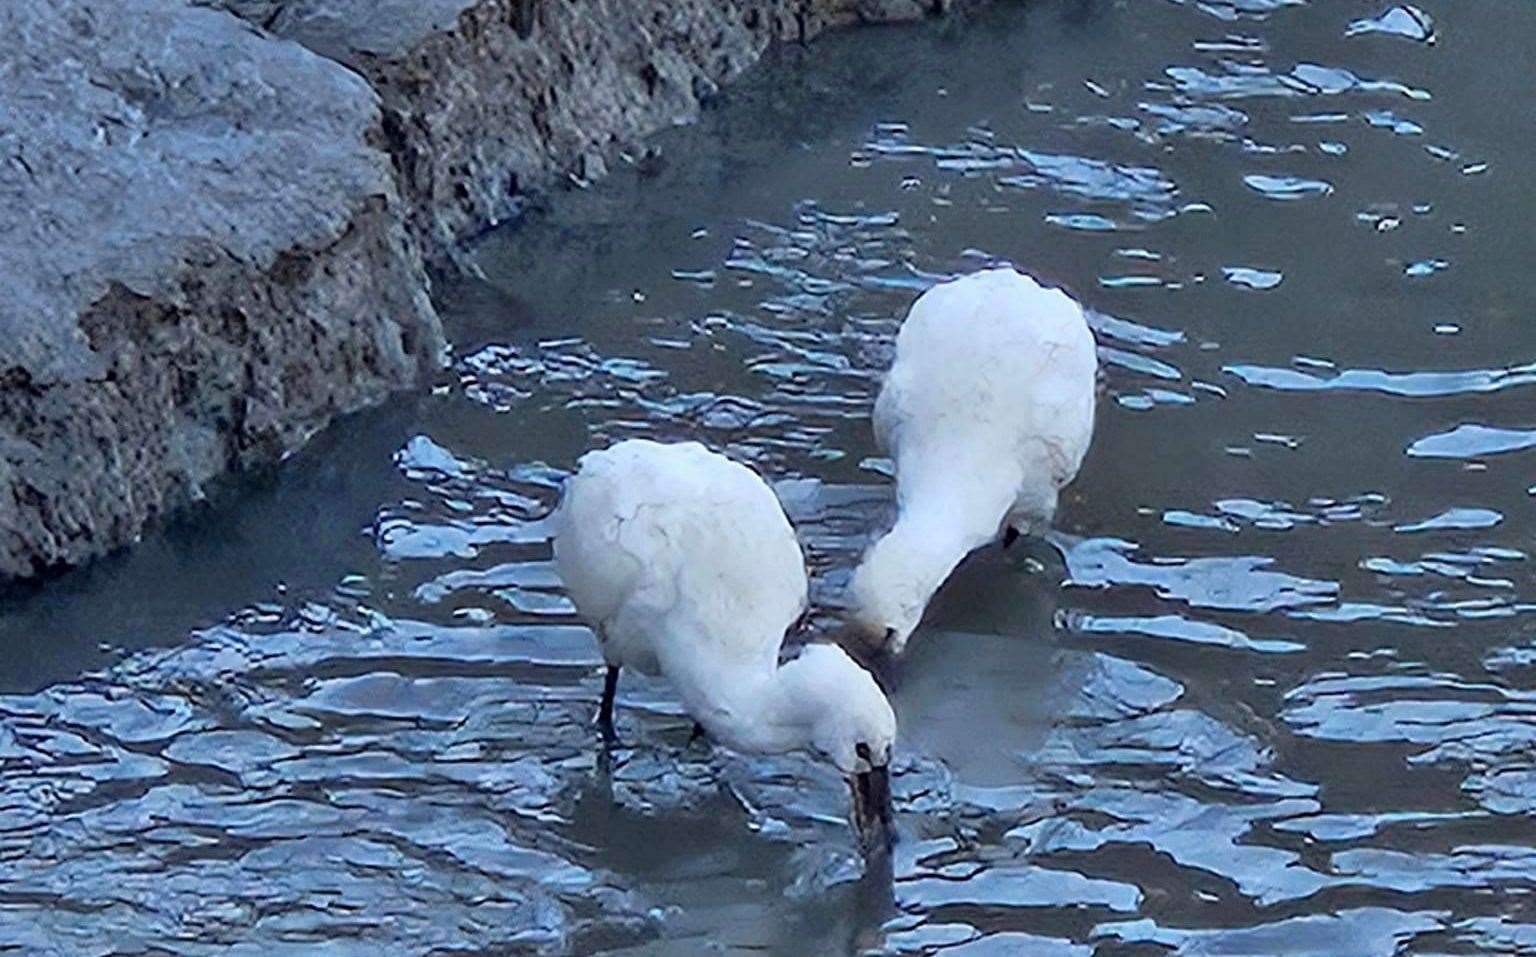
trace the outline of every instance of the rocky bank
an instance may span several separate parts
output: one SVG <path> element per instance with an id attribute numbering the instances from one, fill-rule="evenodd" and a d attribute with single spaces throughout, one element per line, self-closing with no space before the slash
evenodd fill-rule
<path id="1" fill-rule="evenodd" d="M 418 383 L 442 361 L 446 340 L 428 294 L 430 271 L 452 267 L 464 240 L 513 215 L 527 196 L 567 181 L 591 181 L 646 134 L 696 115 L 702 100 L 756 61 L 773 41 L 805 41 L 831 26 L 942 14 L 959 0 L 51 0 L 0 5 L 0 218 L 0 281 L 10 293 L 0 303 L 0 577 L 24 577 L 83 561 L 134 540 L 154 517 L 203 495 L 206 484 L 227 471 L 276 461 L 336 416 Z"/>

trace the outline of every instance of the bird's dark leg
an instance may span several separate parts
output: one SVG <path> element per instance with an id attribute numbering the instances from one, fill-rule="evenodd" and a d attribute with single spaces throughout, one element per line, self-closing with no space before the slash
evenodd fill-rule
<path id="1" fill-rule="evenodd" d="M 1021 536 L 1017 529 L 1011 525 L 1007 525 L 1004 529 L 1002 537 L 1002 547 L 1005 551 L 1016 542 Z"/>
<path id="2" fill-rule="evenodd" d="M 597 724 L 605 741 L 610 742 L 614 741 L 616 737 L 613 723 L 613 710 L 620 671 L 620 665 L 609 665 L 606 672 L 603 694 L 597 719 Z"/>
<path id="3" fill-rule="evenodd" d="M 695 721 L 690 736 L 688 743 L 690 747 L 696 742 L 707 735 L 705 730 L 701 724 Z"/>
<path id="4" fill-rule="evenodd" d="M 811 609 L 808 604 L 785 632 L 784 639 L 786 642 L 800 635 L 809 624 L 811 619 Z"/>

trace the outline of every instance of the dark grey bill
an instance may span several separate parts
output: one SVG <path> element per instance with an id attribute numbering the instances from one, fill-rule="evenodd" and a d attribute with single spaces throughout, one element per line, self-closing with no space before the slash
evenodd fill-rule
<path id="1" fill-rule="evenodd" d="M 880 766 L 854 776 L 850 782 L 852 792 L 853 814 L 854 823 L 862 846 L 866 854 L 883 853 L 889 851 L 893 838 L 891 827 L 892 808 L 888 766 Z"/>

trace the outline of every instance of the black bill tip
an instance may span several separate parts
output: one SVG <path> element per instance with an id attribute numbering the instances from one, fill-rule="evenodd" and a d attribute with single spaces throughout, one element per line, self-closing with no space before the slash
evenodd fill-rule
<path id="1" fill-rule="evenodd" d="M 878 766 L 857 774 L 851 780 L 854 822 L 862 846 L 867 854 L 884 853 L 890 850 L 894 836 L 891 826 L 892 812 L 889 772 L 888 766 Z"/>

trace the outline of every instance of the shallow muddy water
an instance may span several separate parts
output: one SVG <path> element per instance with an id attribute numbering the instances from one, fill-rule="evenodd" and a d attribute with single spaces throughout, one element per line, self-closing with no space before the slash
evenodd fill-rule
<path id="1" fill-rule="evenodd" d="M 953 25 L 856 31 L 780 57 L 648 157 L 478 245 L 484 280 L 439 291 L 454 324 L 455 366 L 435 391 L 340 423 L 272 478 L 150 539 L 133 554 L 4 599 L 0 756 L 0 954 L 846 953 L 1379 955 L 1532 952 L 1536 947 L 1536 581 L 1531 564 L 1536 329 L 1530 308 L 1535 7 L 1489 2 L 1400 6 L 1279 0 L 1107 3 L 1036 0 Z M 899 839 L 889 867 L 865 873 L 853 850 L 841 781 L 808 759 L 746 759 L 697 745 L 667 687 L 627 676 L 620 695 L 620 747 L 603 759 L 588 725 L 601 685 L 595 647 L 560 594 L 541 521 L 580 451 L 627 436 L 693 437 L 749 460 L 777 482 L 828 605 L 891 497 L 866 416 L 896 323 L 916 293 L 938 279 L 1003 259 L 1069 289 L 1093 311 L 1107 381 L 1093 450 L 1059 515 L 1065 559 L 1043 545 L 974 554 L 937 598 L 905 661 L 887 671 L 902 731 L 895 782 Z"/>

